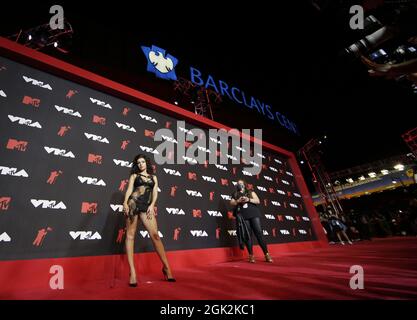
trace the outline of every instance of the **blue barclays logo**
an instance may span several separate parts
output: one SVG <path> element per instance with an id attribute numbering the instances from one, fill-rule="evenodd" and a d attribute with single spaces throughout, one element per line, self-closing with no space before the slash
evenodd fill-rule
<path id="1" fill-rule="evenodd" d="M 169 54 L 167 56 L 165 50 L 158 47 L 154 45 L 151 47 L 141 46 L 141 48 L 146 57 L 148 61 L 147 70 L 149 72 L 155 73 L 157 77 L 168 80 L 177 80 L 177 77 L 175 73 L 175 68 L 178 62 L 178 59 Z"/>
<path id="2" fill-rule="evenodd" d="M 284 115 L 277 111 L 274 111 L 271 106 L 252 96 L 247 95 L 245 92 L 234 86 L 230 86 L 224 81 L 220 80 L 217 82 L 212 75 L 204 76 L 201 71 L 193 67 L 190 67 L 190 81 L 199 86 L 203 86 L 211 89 L 223 96 L 227 96 L 231 100 L 248 108 L 258 112 L 262 116 L 278 123 L 279 125 L 297 135 L 301 135 L 296 124 L 290 120 Z"/>

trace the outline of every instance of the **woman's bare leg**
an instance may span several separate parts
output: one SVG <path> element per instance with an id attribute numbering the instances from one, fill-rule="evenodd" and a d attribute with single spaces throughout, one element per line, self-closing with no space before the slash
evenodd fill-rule
<path id="1" fill-rule="evenodd" d="M 134 283 L 137 282 L 134 261 L 134 240 L 136 232 L 138 220 L 138 216 L 136 214 L 131 221 L 130 217 L 129 219 L 128 217 L 126 223 L 127 229 L 126 238 L 125 242 L 128 261 L 130 270 L 130 283 Z"/>
<path id="2" fill-rule="evenodd" d="M 155 216 L 151 215 L 146 215 L 145 213 L 141 213 L 140 216 L 141 220 L 143 223 L 146 229 L 147 230 L 152 241 L 155 249 L 160 258 L 165 270 L 166 270 L 168 278 L 172 278 L 172 273 L 168 262 L 163 244 L 160 238 L 158 233 L 157 222 Z"/>

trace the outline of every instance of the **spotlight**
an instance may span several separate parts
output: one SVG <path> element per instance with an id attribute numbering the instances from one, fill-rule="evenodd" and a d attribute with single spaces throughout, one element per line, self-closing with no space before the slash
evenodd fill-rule
<path id="1" fill-rule="evenodd" d="M 399 171 L 405 170 L 404 169 L 404 165 L 400 164 L 398 164 L 394 166 L 394 170 L 395 169 Z"/>
<path id="2" fill-rule="evenodd" d="M 28 36 L 28 40 L 31 41 L 32 39 L 32 35 L 30 33 Z"/>
<path id="3" fill-rule="evenodd" d="M 54 42 L 54 44 L 53 44 L 56 49 L 58 46 L 58 42 Z"/>
<path id="4" fill-rule="evenodd" d="M 178 102 L 176 101 L 173 103 L 176 105 L 178 105 Z"/>
<path id="5" fill-rule="evenodd" d="M 302 164 L 304 164 L 304 161 L 302 160 L 299 162 Z"/>

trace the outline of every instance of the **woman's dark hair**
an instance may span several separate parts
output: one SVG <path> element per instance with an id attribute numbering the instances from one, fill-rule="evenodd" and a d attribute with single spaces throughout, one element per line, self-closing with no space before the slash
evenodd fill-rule
<path id="1" fill-rule="evenodd" d="M 145 159 L 146 164 L 147 168 L 147 173 L 149 174 L 153 174 L 154 172 L 153 167 L 151 161 L 149 157 L 143 154 L 139 154 L 134 157 L 132 167 L 130 173 L 131 174 L 138 174 L 140 171 L 137 163 L 138 159 L 142 158 Z"/>

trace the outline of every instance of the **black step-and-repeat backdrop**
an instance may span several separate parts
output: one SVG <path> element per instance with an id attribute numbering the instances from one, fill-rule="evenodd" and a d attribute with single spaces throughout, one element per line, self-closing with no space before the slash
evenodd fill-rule
<path id="1" fill-rule="evenodd" d="M 103 255 L 123 252 L 126 232 L 122 204 L 127 185 L 131 162 L 136 154 L 143 153 L 152 157 L 159 143 L 152 138 L 159 128 L 168 128 L 177 133 L 177 119 L 119 99 L 4 58 L 0 59 L 0 260 Z M 160 233 L 167 250 L 177 250 L 237 246 L 235 223 L 228 201 L 235 188 L 234 183 L 240 178 L 244 178 L 256 192 L 261 200 L 263 231 L 268 243 L 280 243 L 317 240 L 293 175 L 284 157 L 263 150 L 262 172 L 255 176 L 243 170 L 244 165 L 225 164 L 211 165 L 176 164 L 172 165 L 155 165 L 159 183 L 159 195 L 157 203 L 157 216 Z M 137 231 L 136 252 L 153 251 L 151 240 L 141 224 Z M 185 122 L 184 132 L 196 127 Z"/>

